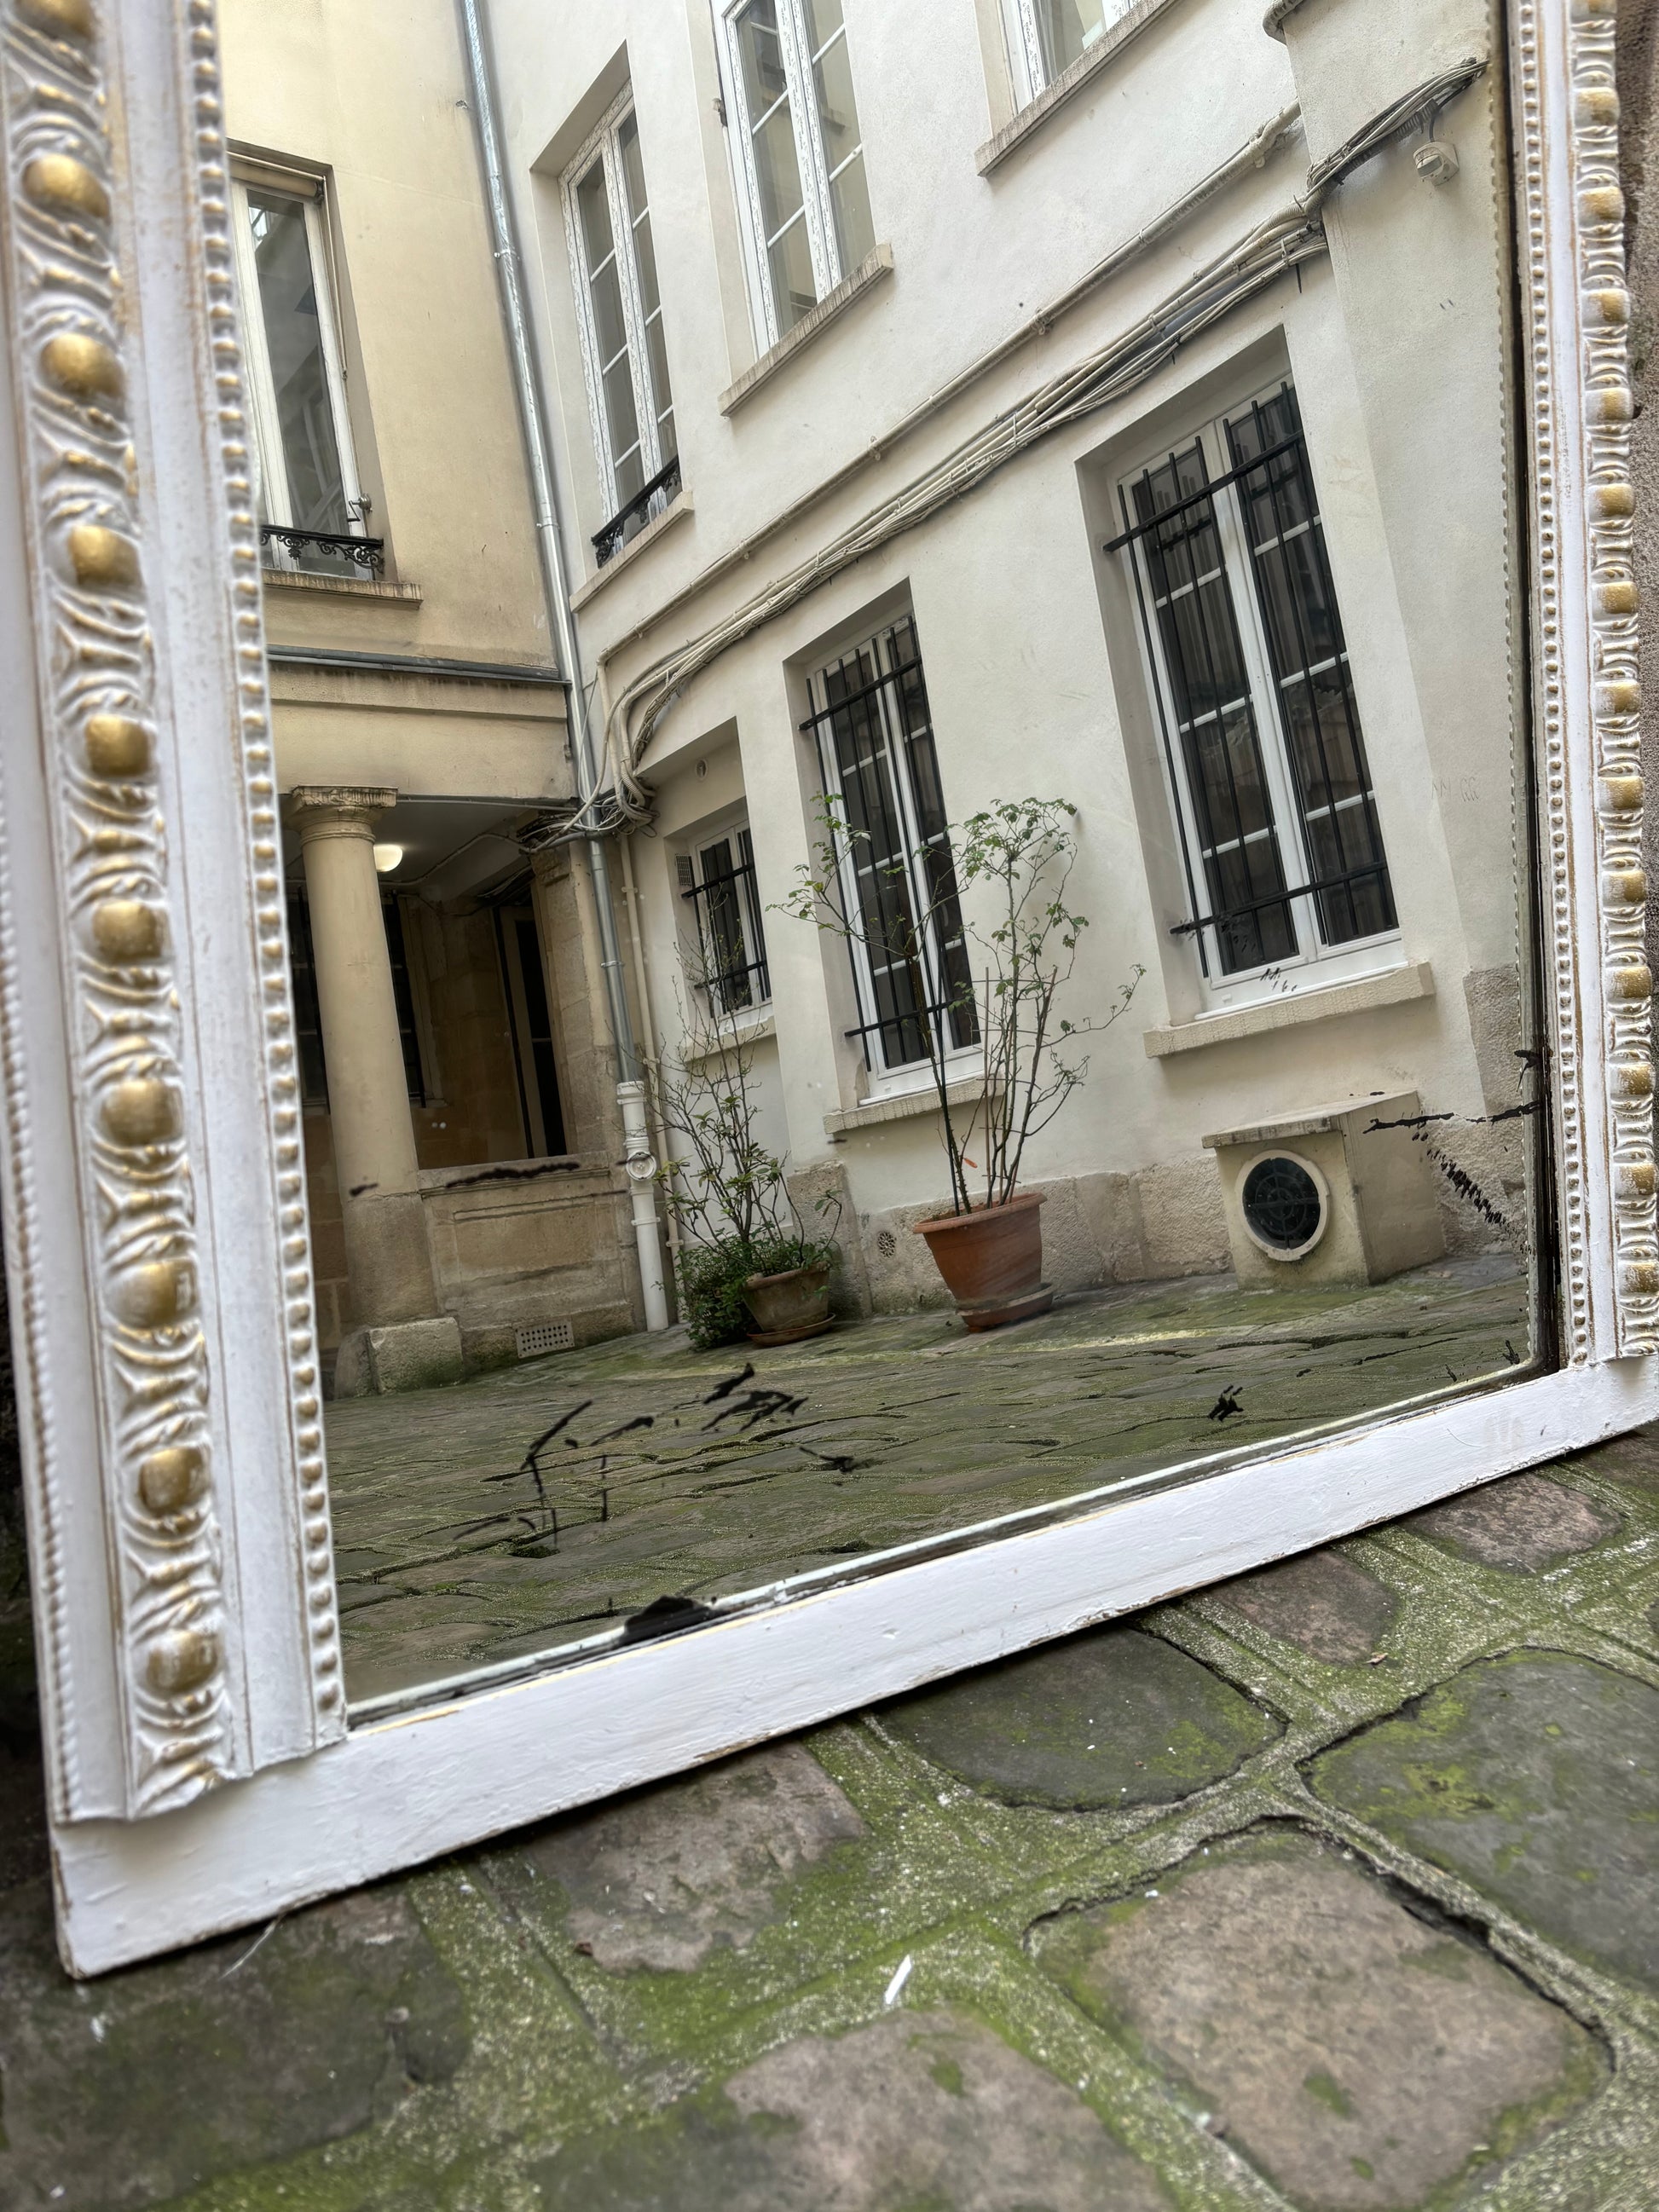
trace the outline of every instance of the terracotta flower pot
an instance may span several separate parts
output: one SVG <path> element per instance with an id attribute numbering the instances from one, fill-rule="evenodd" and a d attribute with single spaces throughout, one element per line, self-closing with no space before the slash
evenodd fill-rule
<path id="1" fill-rule="evenodd" d="M 1053 1289 L 1042 1281 L 1042 1261 L 1040 1210 L 1045 1194 L 1019 1194 L 1006 1202 L 914 1224 L 914 1232 L 923 1237 L 969 1331 L 985 1330 L 1048 1310 L 1053 1301 Z"/>
<path id="2" fill-rule="evenodd" d="M 776 1273 L 750 1275 L 743 1285 L 744 1299 L 757 1326 L 749 1333 L 749 1340 L 762 1346 L 781 1345 L 809 1338 L 829 1329 L 833 1324 L 829 1310 L 829 1264 L 822 1262 Z"/>

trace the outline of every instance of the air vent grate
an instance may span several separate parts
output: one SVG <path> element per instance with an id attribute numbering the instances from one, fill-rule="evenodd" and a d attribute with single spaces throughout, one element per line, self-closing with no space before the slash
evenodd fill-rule
<path id="1" fill-rule="evenodd" d="M 516 1332 L 516 1352 L 520 1360 L 551 1352 L 571 1350 L 574 1347 L 574 1326 L 569 1321 L 553 1321 L 520 1327 Z"/>

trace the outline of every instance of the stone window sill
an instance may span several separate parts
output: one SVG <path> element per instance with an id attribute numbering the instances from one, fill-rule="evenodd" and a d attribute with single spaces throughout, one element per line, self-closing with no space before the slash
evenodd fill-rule
<path id="1" fill-rule="evenodd" d="M 764 1039 L 774 1037 L 776 1033 L 775 1018 L 769 1010 L 751 1021 L 735 1027 L 730 1036 L 702 1050 L 689 1053 L 684 1056 L 687 1066 L 700 1066 L 715 1059 L 722 1048 L 741 1050 Z"/>
<path id="2" fill-rule="evenodd" d="M 1146 1056 L 1158 1058 L 1379 1007 L 1431 998 L 1436 992 L 1431 963 L 1423 962 L 1406 964 L 1378 974 L 1300 993 L 1288 994 L 1253 1006 L 1149 1030 L 1143 1033 Z"/>
<path id="3" fill-rule="evenodd" d="M 987 175 L 1015 151 L 1060 106 L 1087 85 L 1152 21 L 1173 3 L 1173 0 L 1137 0 L 1137 3 L 1106 31 L 1097 42 L 1043 89 L 976 151 L 974 160 L 979 174 Z"/>
<path id="4" fill-rule="evenodd" d="M 690 494 L 682 487 L 666 508 L 652 520 L 571 594 L 570 604 L 574 611 L 580 611 L 677 523 L 694 512 Z"/>
<path id="5" fill-rule="evenodd" d="M 320 575 L 265 567 L 261 571 L 264 586 L 282 592 L 301 592 L 358 600 L 392 600 L 405 605 L 422 604 L 423 593 L 419 584 L 366 578 L 360 580 L 341 576 Z"/>
<path id="6" fill-rule="evenodd" d="M 835 1142 L 850 1133 L 891 1121 L 923 1116 L 940 1110 L 938 1091 L 931 1083 L 925 1088 L 872 1100 L 827 1114 L 823 1118 L 824 1132 Z M 978 1076 L 948 1084 L 945 1094 L 950 1106 L 977 1104 L 985 1094 L 984 1079 Z"/>
<path id="7" fill-rule="evenodd" d="M 722 415 L 730 416 L 860 297 L 893 272 L 893 257 L 890 244 L 878 244 L 854 270 L 833 289 L 793 327 L 719 396 L 718 406 Z"/>

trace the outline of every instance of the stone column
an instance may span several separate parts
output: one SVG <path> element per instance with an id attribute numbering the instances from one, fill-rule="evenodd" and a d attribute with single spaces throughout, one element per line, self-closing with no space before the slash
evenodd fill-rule
<path id="1" fill-rule="evenodd" d="M 423 1385 L 459 1377 L 461 1352 L 457 1323 L 440 1310 L 418 1183 L 417 1163 L 397 1010 L 373 850 L 374 823 L 395 803 L 395 791 L 316 787 L 295 789 L 289 811 L 300 832 L 305 868 L 332 1137 L 347 1255 L 350 1329 L 342 1344 L 336 1371 L 337 1395 Z"/>

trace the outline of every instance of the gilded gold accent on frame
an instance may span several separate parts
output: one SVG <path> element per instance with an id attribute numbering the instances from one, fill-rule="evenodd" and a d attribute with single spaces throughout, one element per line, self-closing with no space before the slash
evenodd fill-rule
<path id="1" fill-rule="evenodd" d="M 24 21 L 52 36 L 88 40 L 95 35 L 96 20 L 89 0 L 20 0 L 19 13 Z"/>
<path id="2" fill-rule="evenodd" d="M 109 346 L 82 333 L 65 332 L 49 339 L 40 356 L 45 373 L 62 389 L 82 399 L 102 396 L 119 400 L 125 394 L 125 380 L 118 358 Z"/>
<path id="3" fill-rule="evenodd" d="M 153 761 L 150 734 L 143 724 L 131 717 L 109 714 L 95 714 L 88 719 L 84 731 L 85 750 L 88 767 L 98 776 L 128 779 L 147 775 Z"/>
<path id="4" fill-rule="evenodd" d="M 1564 49 L 1575 95 L 1568 164 L 1575 188 L 1571 208 L 1552 211 L 1570 239 L 1580 319 L 1576 349 L 1555 356 L 1535 282 L 1530 346 L 1540 560 L 1539 663 L 1542 676 L 1543 772 L 1556 994 L 1559 1177 L 1569 1220 L 1589 1205 L 1588 1157 L 1605 1158 L 1613 1193 L 1614 1251 L 1612 1328 L 1594 1320 L 1584 1238 L 1568 1237 L 1562 1261 L 1567 1356 L 1659 1351 L 1659 1219 L 1656 1213 L 1651 1059 L 1651 978 L 1647 963 L 1638 614 L 1630 446 L 1629 313 L 1619 157 L 1613 0 L 1573 0 L 1565 25 L 1536 0 L 1515 0 L 1526 230 L 1532 252 L 1542 252 L 1548 227 L 1538 88 L 1542 52 Z M 1586 944 L 1582 920 L 1575 928 L 1563 833 L 1568 772 L 1562 730 L 1562 700 L 1583 678 L 1582 668 L 1564 666 L 1559 605 L 1589 587 L 1597 945 Z M 1576 480 L 1584 485 L 1588 527 L 1583 566 L 1565 574 L 1559 565 L 1558 488 Z M 1601 966 L 1600 1028 L 1586 1027 L 1577 979 L 1593 959 Z M 1588 1126 L 1584 1062 L 1595 1057 L 1603 1066 L 1604 1127 Z M 1575 396 L 1583 412 L 1577 451 L 1560 453 L 1561 424 Z M 1556 375 L 1577 383 L 1576 395 L 1559 391 Z"/>
<path id="5" fill-rule="evenodd" d="M 178 1514 L 201 1496 L 209 1480 L 206 1454 L 198 1447 L 173 1447 L 147 1455 L 139 1469 L 139 1496 L 148 1510 L 161 1517 Z"/>

